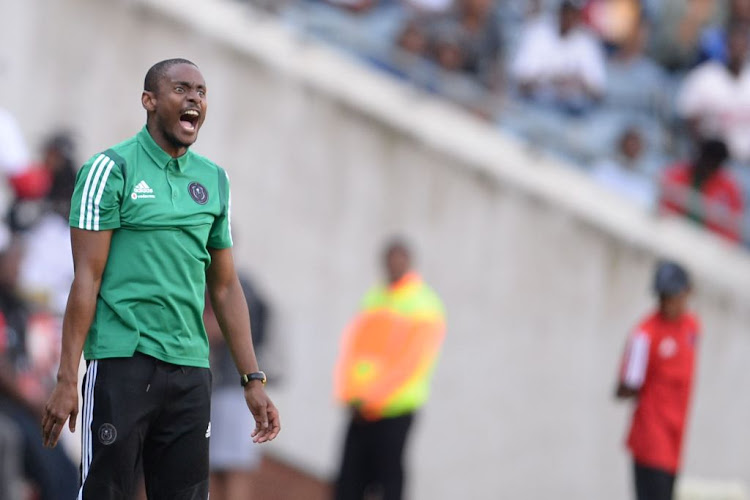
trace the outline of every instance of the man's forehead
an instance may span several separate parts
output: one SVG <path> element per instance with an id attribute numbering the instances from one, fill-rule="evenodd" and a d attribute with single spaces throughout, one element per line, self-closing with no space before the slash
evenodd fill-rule
<path id="1" fill-rule="evenodd" d="M 164 80 L 168 82 L 185 82 L 195 86 L 205 86 L 205 81 L 199 69 L 195 66 L 185 63 L 181 63 L 170 67 L 165 73 L 165 77 Z"/>

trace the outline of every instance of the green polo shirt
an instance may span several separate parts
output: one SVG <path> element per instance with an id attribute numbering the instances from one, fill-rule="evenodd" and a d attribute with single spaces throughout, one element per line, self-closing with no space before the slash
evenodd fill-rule
<path id="1" fill-rule="evenodd" d="M 208 343 L 202 317 L 207 269 L 210 263 L 209 248 L 219 249 L 231 247 L 229 184 L 225 171 L 205 158 L 190 151 L 178 158 L 174 159 L 158 146 L 144 127 L 136 136 L 92 157 L 78 173 L 69 222 L 72 227 L 94 231 L 113 230 L 111 245 L 97 300 L 95 317 L 85 342 L 84 355 L 86 359 L 129 357 L 137 351 L 171 363 L 189 366 L 208 367 Z"/>

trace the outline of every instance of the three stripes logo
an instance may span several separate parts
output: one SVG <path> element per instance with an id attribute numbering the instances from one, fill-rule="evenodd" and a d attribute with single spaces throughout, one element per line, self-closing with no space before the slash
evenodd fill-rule
<path id="1" fill-rule="evenodd" d="M 87 175 L 82 194 L 78 228 L 99 231 L 100 213 L 100 203 L 105 190 L 108 178 L 115 162 L 104 154 L 100 154 L 93 163 Z"/>
<path id="2" fill-rule="evenodd" d="M 142 179 L 134 188 L 131 197 L 133 200 L 140 199 L 152 199 L 156 197 L 153 193 L 153 189 Z"/>

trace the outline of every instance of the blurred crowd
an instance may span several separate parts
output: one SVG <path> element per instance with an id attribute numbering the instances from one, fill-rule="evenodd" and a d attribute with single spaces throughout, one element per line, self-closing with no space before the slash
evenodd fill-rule
<path id="1" fill-rule="evenodd" d="M 33 161 L 14 117 L 0 108 L 0 173 L 3 177 L 0 187 L 0 208 L 5 215 L 0 224 L 0 498 L 47 500 L 75 497 L 77 490 L 77 443 L 70 441 L 55 449 L 42 448 L 40 425 L 42 409 L 54 384 L 59 353 L 62 316 L 73 275 L 73 267 L 67 218 L 77 170 L 73 139 L 65 133 L 55 133 L 42 144 L 38 161 Z"/>
<path id="2" fill-rule="evenodd" d="M 750 244 L 750 218 L 743 207 L 750 191 L 750 0 L 249 0 L 278 14 L 284 23 L 410 83 L 464 107 L 534 147 L 539 147 L 591 173 L 602 185 L 648 209 L 678 213 L 734 241 Z"/>

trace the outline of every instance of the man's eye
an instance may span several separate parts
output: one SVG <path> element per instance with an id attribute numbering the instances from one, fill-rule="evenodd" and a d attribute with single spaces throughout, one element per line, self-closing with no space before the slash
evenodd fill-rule
<path id="1" fill-rule="evenodd" d="M 175 87 L 175 92 L 181 93 L 185 91 L 184 90 L 183 88 L 178 86 L 179 87 Z"/>
<path id="2" fill-rule="evenodd" d="M 205 91 L 201 90 L 200 91 L 199 89 L 198 94 L 201 97 L 205 97 L 206 93 Z"/>

